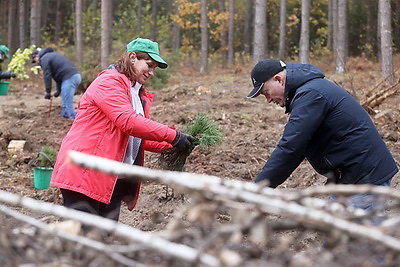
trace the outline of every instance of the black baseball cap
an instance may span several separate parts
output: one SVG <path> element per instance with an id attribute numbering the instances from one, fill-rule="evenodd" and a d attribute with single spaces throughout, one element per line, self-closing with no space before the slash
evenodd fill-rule
<path id="1" fill-rule="evenodd" d="M 254 67 L 251 72 L 251 77 L 252 83 L 254 88 L 252 90 L 247 96 L 247 98 L 251 98 L 256 97 L 260 94 L 260 91 L 264 83 L 271 78 L 276 74 L 282 71 L 286 68 L 286 64 L 283 61 L 274 59 L 268 59 L 260 61 L 254 66 Z"/>
<path id="2" fill-rule="evenodd" d="M 31 54 L 32 63 L 35 63 L 34 59 L 34 55 L 35 56 L 39 54 L 39 50 L 34 50 Z"/>

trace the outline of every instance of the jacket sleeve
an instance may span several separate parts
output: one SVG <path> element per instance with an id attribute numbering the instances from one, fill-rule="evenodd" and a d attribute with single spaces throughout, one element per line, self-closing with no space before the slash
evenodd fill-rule
<path id="1" fill-rule="evenodd" d="M 46 93 L 51 93 L 52 81 L 52 74 L 50 66 L 49 61 L 46 57 L 42 57 L 40 60 L 40 64 L 42 68 L 45 87 L 45 88 Z"/>
<path id="2" fill-rule="evenodd" d="M 0 72 L 0 79 L 11 79 L 12 75 L 12 73 L 10 72 Z"/>
<path id="3" fill-rule="evenodd" d="M 135 112 L 132 106 L 128 82 L 124 80 L 121 76 L 114 75 L 107 73 L 100 76 L 103 76 L 100 82 L 97 82 L 97 86 L 92 92 L 92 98 L 101 111 L 105 113 L 106 115 L 121 131 L 133 136 L 143 139 L 156 141 L 160 142 L 164 141 L 171 143 L 174 139 L 176 135 L 176 131 L 163 124 L 157 122 L 139 115 Z"/>
<path id="4" fill-rule="evenodd" d="M 315 90 L 304 90 L 295 96 L 292 102 L 292 111 L 288 122 L 285 127 L 284 133 L 277 146 L 256 178 L 254 182 L 258 182 L 269 179 L 269 186 L 274 188 L 283 183 L 305 158 L 305 151 L 312 137 L 324 119 L 328 111 L 329 107 L 327 100 Z"/>
<path id="5" fill-rule="evenodd" d="M 170 143 L 166 142 L 160 142 L 148 140 L 143 140 L 143 147 L 145 151 L 154 152 L 154 153 L 158 153 L 165 149 L 172 147 L 172 146 Z"/>

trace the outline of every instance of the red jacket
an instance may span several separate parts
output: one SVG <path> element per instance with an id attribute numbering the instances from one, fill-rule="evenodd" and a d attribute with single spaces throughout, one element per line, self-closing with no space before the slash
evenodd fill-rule
<path id="1" fill-rule="evenodd" d="M 52 186 L 70 190 L 84 194 L 98 201 L 108 204 L 112 196 L 117 176 L 103 173 L 79 167 L 66 162 L 67 151 L 73 150 L 122 162 L 124 158 L 129 136 L 134 136 L 142 139 L 143 144 L 142 159 L 145 150 L 158 152 L 165 148 L 169 147 L 176 135 L 176 131 L 165 125 L 151 120 L 149 116 L 149 109 L 153 100 L 153 95 L 145 92 L 141 92 L 141 99 L 145 102 L 144 107 L 145 118 L 139 115 L 133 110 L 130 91 L 131 83 L 127 77 L 115 70 L 108 69 L 101 72 L 97 78 L 89 86 L 79 102 L 77 115 L 71 128 L 63 140 L 60 148 L 50 184 Z M 130 196 L 129 200 L 125 199 L 131 211 L 135 205 L 139 194 L 140 184 L 138 183 L 137 188 L 133 188 L 134 196 Z"/>

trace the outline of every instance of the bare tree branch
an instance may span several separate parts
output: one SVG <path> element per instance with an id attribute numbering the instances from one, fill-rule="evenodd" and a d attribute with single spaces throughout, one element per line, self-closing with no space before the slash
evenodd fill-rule
<path id="1" fill-rule="evenodd" d="M 101 171 L 106 173 L 110 173 L 128 178 L 156 181 L 158 182 L 179 185 L 191 190 L 200 190 L 206 195 L 222 195 L 230 199 L 238 200 L 259 205 L 266 212 L 277 215 L 286 216 L 299 221 L 322 226 L 328 229 L 336 229 L 355 237 L 365 238 L 383 245 L 396 251 L 400 251 L 400 240 L 389 235 L 384 234 L 378 227 L 366 226 L 350 222 L 332 215 L 326 212 L 312 208 L 305 207 L 294 202 L 279 199 L 255 192 L 253 185 L 247 185 L 248 182 L 234 181 L 235 187 L 225 185 L 220 177 L 192 174 L 182 172 L 160 171 L 137 166 L 133 166 L 110 160 L 73 151 L 69 151 L 69 160 L 76 165 Z M 370 187 L 365 187 L 365 192 L 375 191 L 381 193 L 383 189 L 373 189 Z M 288 192 L 280 192 L 281 196 Z M 392 192 L 393 195 L 398 196 L 398 194 Z M 340 188 L 343 192 L 347 190 Z"/>
<path id="2" fill-rule="evenodd" d="M 129 239 L 136 242 L 140 242 L 147 247 L 161 252 L 165 254 L 185 261 L 194 263 L 198 261 L 207 266 L 217 266 L 219 261 L 215 258 L 207 254 L 200 254 L 194 249 L 184 245 L 170 242 L 153 234 L 145 232 L 139 230 L 106 218 L 101 217 L 50 203 L 40 201 L 10 193 L 4 191 L 0 191 L 0 202 L 6 203 L 10 205 L 25 207 L 35 211 L 58 216 L 79 221 L 87 225 L 93 226 L 99 229 L 102 229 L 121 237 Z M 98 249 L 105 249 L 99 244 L 89 243 L 84 245 L 93 246 L 99 245 Z M 80 242 L 86 242 L 87 240 L 83 239 L 84 241 L 80 240 Z"/>

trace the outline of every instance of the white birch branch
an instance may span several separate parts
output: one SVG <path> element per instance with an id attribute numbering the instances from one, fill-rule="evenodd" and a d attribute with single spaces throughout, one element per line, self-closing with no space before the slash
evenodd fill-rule
<path id="1" fill-rule="evenodd" d="M 335 228 L 353 236 L 364 238 L 380 243 L 385 246 L 394 250 L 400 251 L 400 240 L 391 236 L 385 234 L 374 227 L 368 227 L 337 218 L 326 212 L 302 206 L 296 203 L 273 198 L 256 192 L 243 190 L 243 188 L 249 188 L 254 189 L 254 185 L 248 185 L 248 182 L 235 181 L 235 188 L 225 186 L 221 178 L 214 176 L 210 176 L 180 172 L 164 171 L 154 170 L 142 167 L 125 164 L 107 159 L 81 153 L 74 151 L 69 151 L 69 161 L 80 166 L 124 177 L 129 177 L 142 180 L 148 180 L 177 185 L 185 187 L 192 190 L 198 190 L 219 195 L 223 195 L 231 199 L 244 201 L 248 203 L 258 204 L 263 210 L 276 215 L 283 215 L 291 217 L 296 220 L 315 224 L 319 226 L 323 225 L 328 229 Z"/>
<path id="2" fill-rule="evenodd" d="M 106 254 L 111 258 L 120 263 L 125 265 L 130 266 L 134 265 L 140 267 L 141 265 L 136 262 L 117 253 L 110 246 L 100 242 L 85 237 L 72 235 L 65 232 L 60 231 L 51 227 L 47 224 L 40 221 L 29 216 L 7 207 L 3 205 L 0 205 L 0 212 L 8 215 L 20 221 L 22 221 L 37 228 L 66 240 L 78 243 Z"/>
<path id="3" fill-rule="evenodd" d="M 144 232 L 126 225 L 118 223 L 112 220 L 87 213 L 71 209 L 51 203 L 36 200 L 26 197 L 22 197 L 18 195 L 3 191 L 0 191 L 0 202 L 15 206 L 20 206 L 38 212 L 56 215 L 65 218 L 76 220 L 88 225 L 104 230 L 108 232 L 112 232 L 116 235 L 133 241 L 141 243 L 148 248 L 150 248 L 175 258 L 192 263 L 199 262 L 207 266 L 218 266 L 218 260 L 213 256 L 206 254 L 200 254 L 193 248 L 180 244 L 174 243 L 147 232 Z"/>

